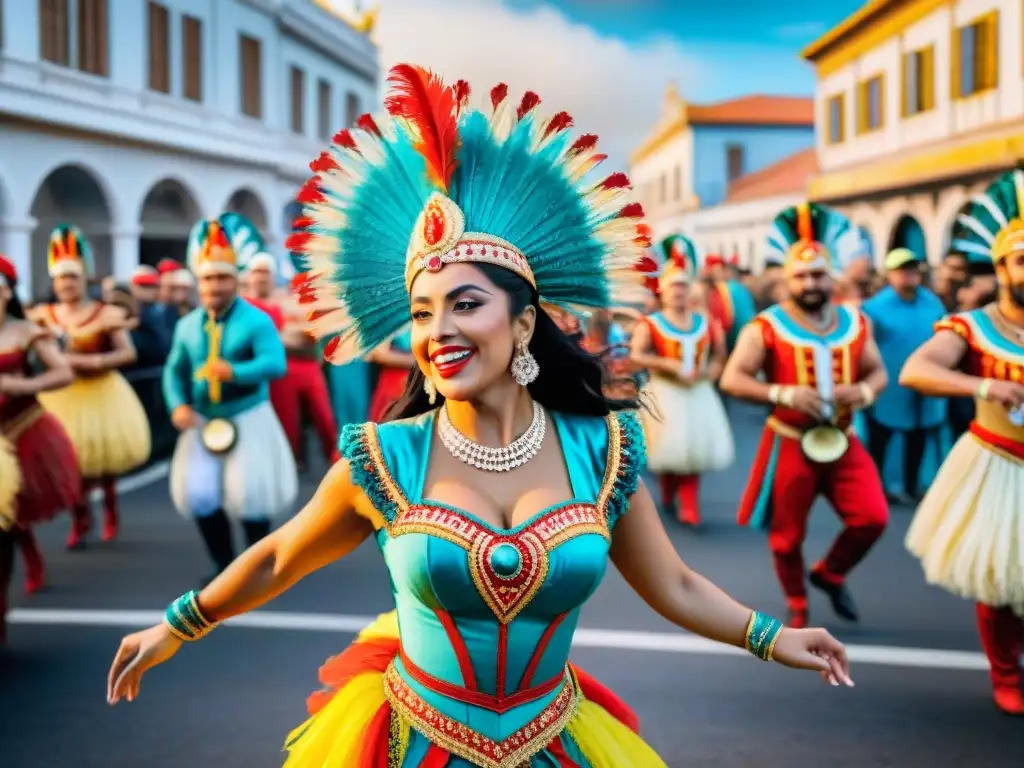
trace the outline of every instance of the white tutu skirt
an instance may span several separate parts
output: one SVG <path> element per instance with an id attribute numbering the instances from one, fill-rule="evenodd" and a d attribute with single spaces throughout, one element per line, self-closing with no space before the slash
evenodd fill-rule
<path id="1" fill-rule="evenodd" d="M 646 389 L 646 395 L 654 403 L 653 413 L 642 411 L 648 454 L 647 468 L 654 473 L 668 473 L 681 475 L 696 474 L 724 469 L 731 465 L 734 459 L 734 440 L 729 421 L 718 393 L 710 382 L 702 381 L 689 388 L 678 385 L 662 377 L 652 377 Z"/>
<path id="2" fill-rule="evenodd" d="M 919 507 L 906 536 L 906 547 L 921 561 L 927 581 L 957 595 L 994 607 L 1008 606 L 1024 617 L 1024 461 L 998 453 L 982 443 L 970 432 L 959 439 L 947 457 Z"/>
<path id="3" fill-rule="evenodd" d="M 179 513 L 186 517 L 203 517 L 221 508 L 230 518 L 241 520 L 258 520 L 281 516 L 290 512 L 298 494 L 298 477 L 293 455 L 285 434 L 269 402 L 265 402 L 231 419 L 237 431 L 236 445 L 228 454 L 221 456 L 209 452 L 203 445 L 199 428 L 189 429 L 180 435 L 173 457 L 170 474 L 171 499 Z"/>

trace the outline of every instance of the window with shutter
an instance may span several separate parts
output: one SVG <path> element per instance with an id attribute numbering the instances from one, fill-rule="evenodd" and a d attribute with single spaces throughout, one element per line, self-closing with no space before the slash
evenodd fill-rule
<path id="1" fill-rule="evenodd" d="M 170 45 L 169 14 L 166 7 L 158 3 L 150 1 L 148 5 L 149 57 L 149 88 L 154 91 L 165 93 L 171 93 L 171 84 L 169 61 Z"/>
<path id="2" fill-rule="evenodd" d="M 92 74 L 105 77 L 109 75 L 109 9 L 107 0 L 78 0 L 78 70 Z"/>
<path id="3" fill-rule="evenodd" d="M 185 15 L 181 19 L 183 55 L 182 59 L 183 73 L 183 95 L 186 99 L 201 103 L 203 97 L 202 76 L 202 22 L 196 17 Z"/>
<path id="4" fill-rule="evenodd" d="M 258 119 L 262 117 L 261 51 L 261 45 L 259 41 L 245 35 L 239 35 L 240 79 L 240 105 L 242 114 Z"/>
<path id="5" fill-rule="evenodd" d="M 350 128 L 354 126 L 360 115 L 360 101 L 358 95 L 349 91 L 346 95 L 346 109 L 345 113 L 346 123 L 346 127 Z"/>
<path id="6" fill-rule="evenodd" d="M 332 103 L 332 87 L 330 82 L 321 78 L 318 82 L 318 137 L 323 140 L 329 140 L 333 134 L 333 123 L 331 111 Z"/>
<path id="7" fill-rule="evenodd" d="M 304 133 L 304 122 L 305 102 L 304 98 L 305 78 L 303 70 L 298 67 L 293 65 L 290 69 L 291 107 L 291 129 L 293 133 L 301 135 Z"/>
<path id="8" fill-rule="evenodd" d="M 39 0 L 40 29 L 40 49 L 43 60 L 63 66 L 70 66 L 70 48 L 69 44 L 70 24 L 68 5 L 68 0 Z"/>

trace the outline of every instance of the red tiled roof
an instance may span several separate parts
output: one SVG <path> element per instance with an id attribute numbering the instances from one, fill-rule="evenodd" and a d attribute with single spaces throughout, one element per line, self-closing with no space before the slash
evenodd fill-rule
<path id="1" fill-rule="evenodd" d="M 785 194 L 805 191 L 810 177 L 817 173 L 818 169 L 817 155 L 814 146 L 779 160 L 774 164 L 738 178 L 729 187 L 726 199 L 728 203 L 742 202 Z"/>
<path id="2" fill-rule="evenodd" d="M 810 127 L 814 125 L 814 99 L 809 97 L 774 96 L 756 94 L 713 104 L 703 105 L 687 105 L 687 120 L 692 125 L 754 125 L 805 126 Z"/>

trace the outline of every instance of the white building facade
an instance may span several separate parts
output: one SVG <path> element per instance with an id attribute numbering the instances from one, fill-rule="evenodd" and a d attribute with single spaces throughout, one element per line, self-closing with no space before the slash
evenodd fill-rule
<path id="1" fill-rule="evenodd" d="M 817 69 L 816 115 L 819 173 L 809 184 L 810 197 L 841 209 L 868 234 L 878 263 L 889 248 L 905 244 L 935 262 L 945 254 L 953 222 L 971 197 L 1001 172 L 1024 160 L 1024 4 L 1019 0 L 873 0 L 803 52 Z"/>
<path id="2" fill-rule="evenodd" d="M 335 133 L 378 105 L 378 51 L 357 20 L 345 20 L 310 0 L 0 0 L 0 250 L 17 265 L 24 296 L 40 295 L 47 290 L 46 243 L 51 228 L 62 223 L 79 225 L 94 247 L 97 274 L 125 280 L 136 265 L 166 257 L 182 259 L 189 229 L 197 219 L 233 210 L 248 216 L 263 232 L 271 249 L 280 254 L 294 214 L 293 195 L 310 174 L 308 166 Z"/>

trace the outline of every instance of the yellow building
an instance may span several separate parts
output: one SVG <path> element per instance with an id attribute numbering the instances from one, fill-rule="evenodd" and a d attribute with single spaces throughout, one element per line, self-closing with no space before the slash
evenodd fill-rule
<path id="1" fill-rule="evenodd" d="M 851 217 L 870 239 L 877 261 L 893 245 L 908 245 L 934 261 L 945 255 L 953 222 L 967 201 L 998 173 L 1024 160 L 1024 4 L 1023 0 L 873 0 L 807 48 L 802 55 L 816 67 L 815 119 L 819 172 L 808 185 L 811 199 L 831 204 Z"/>

